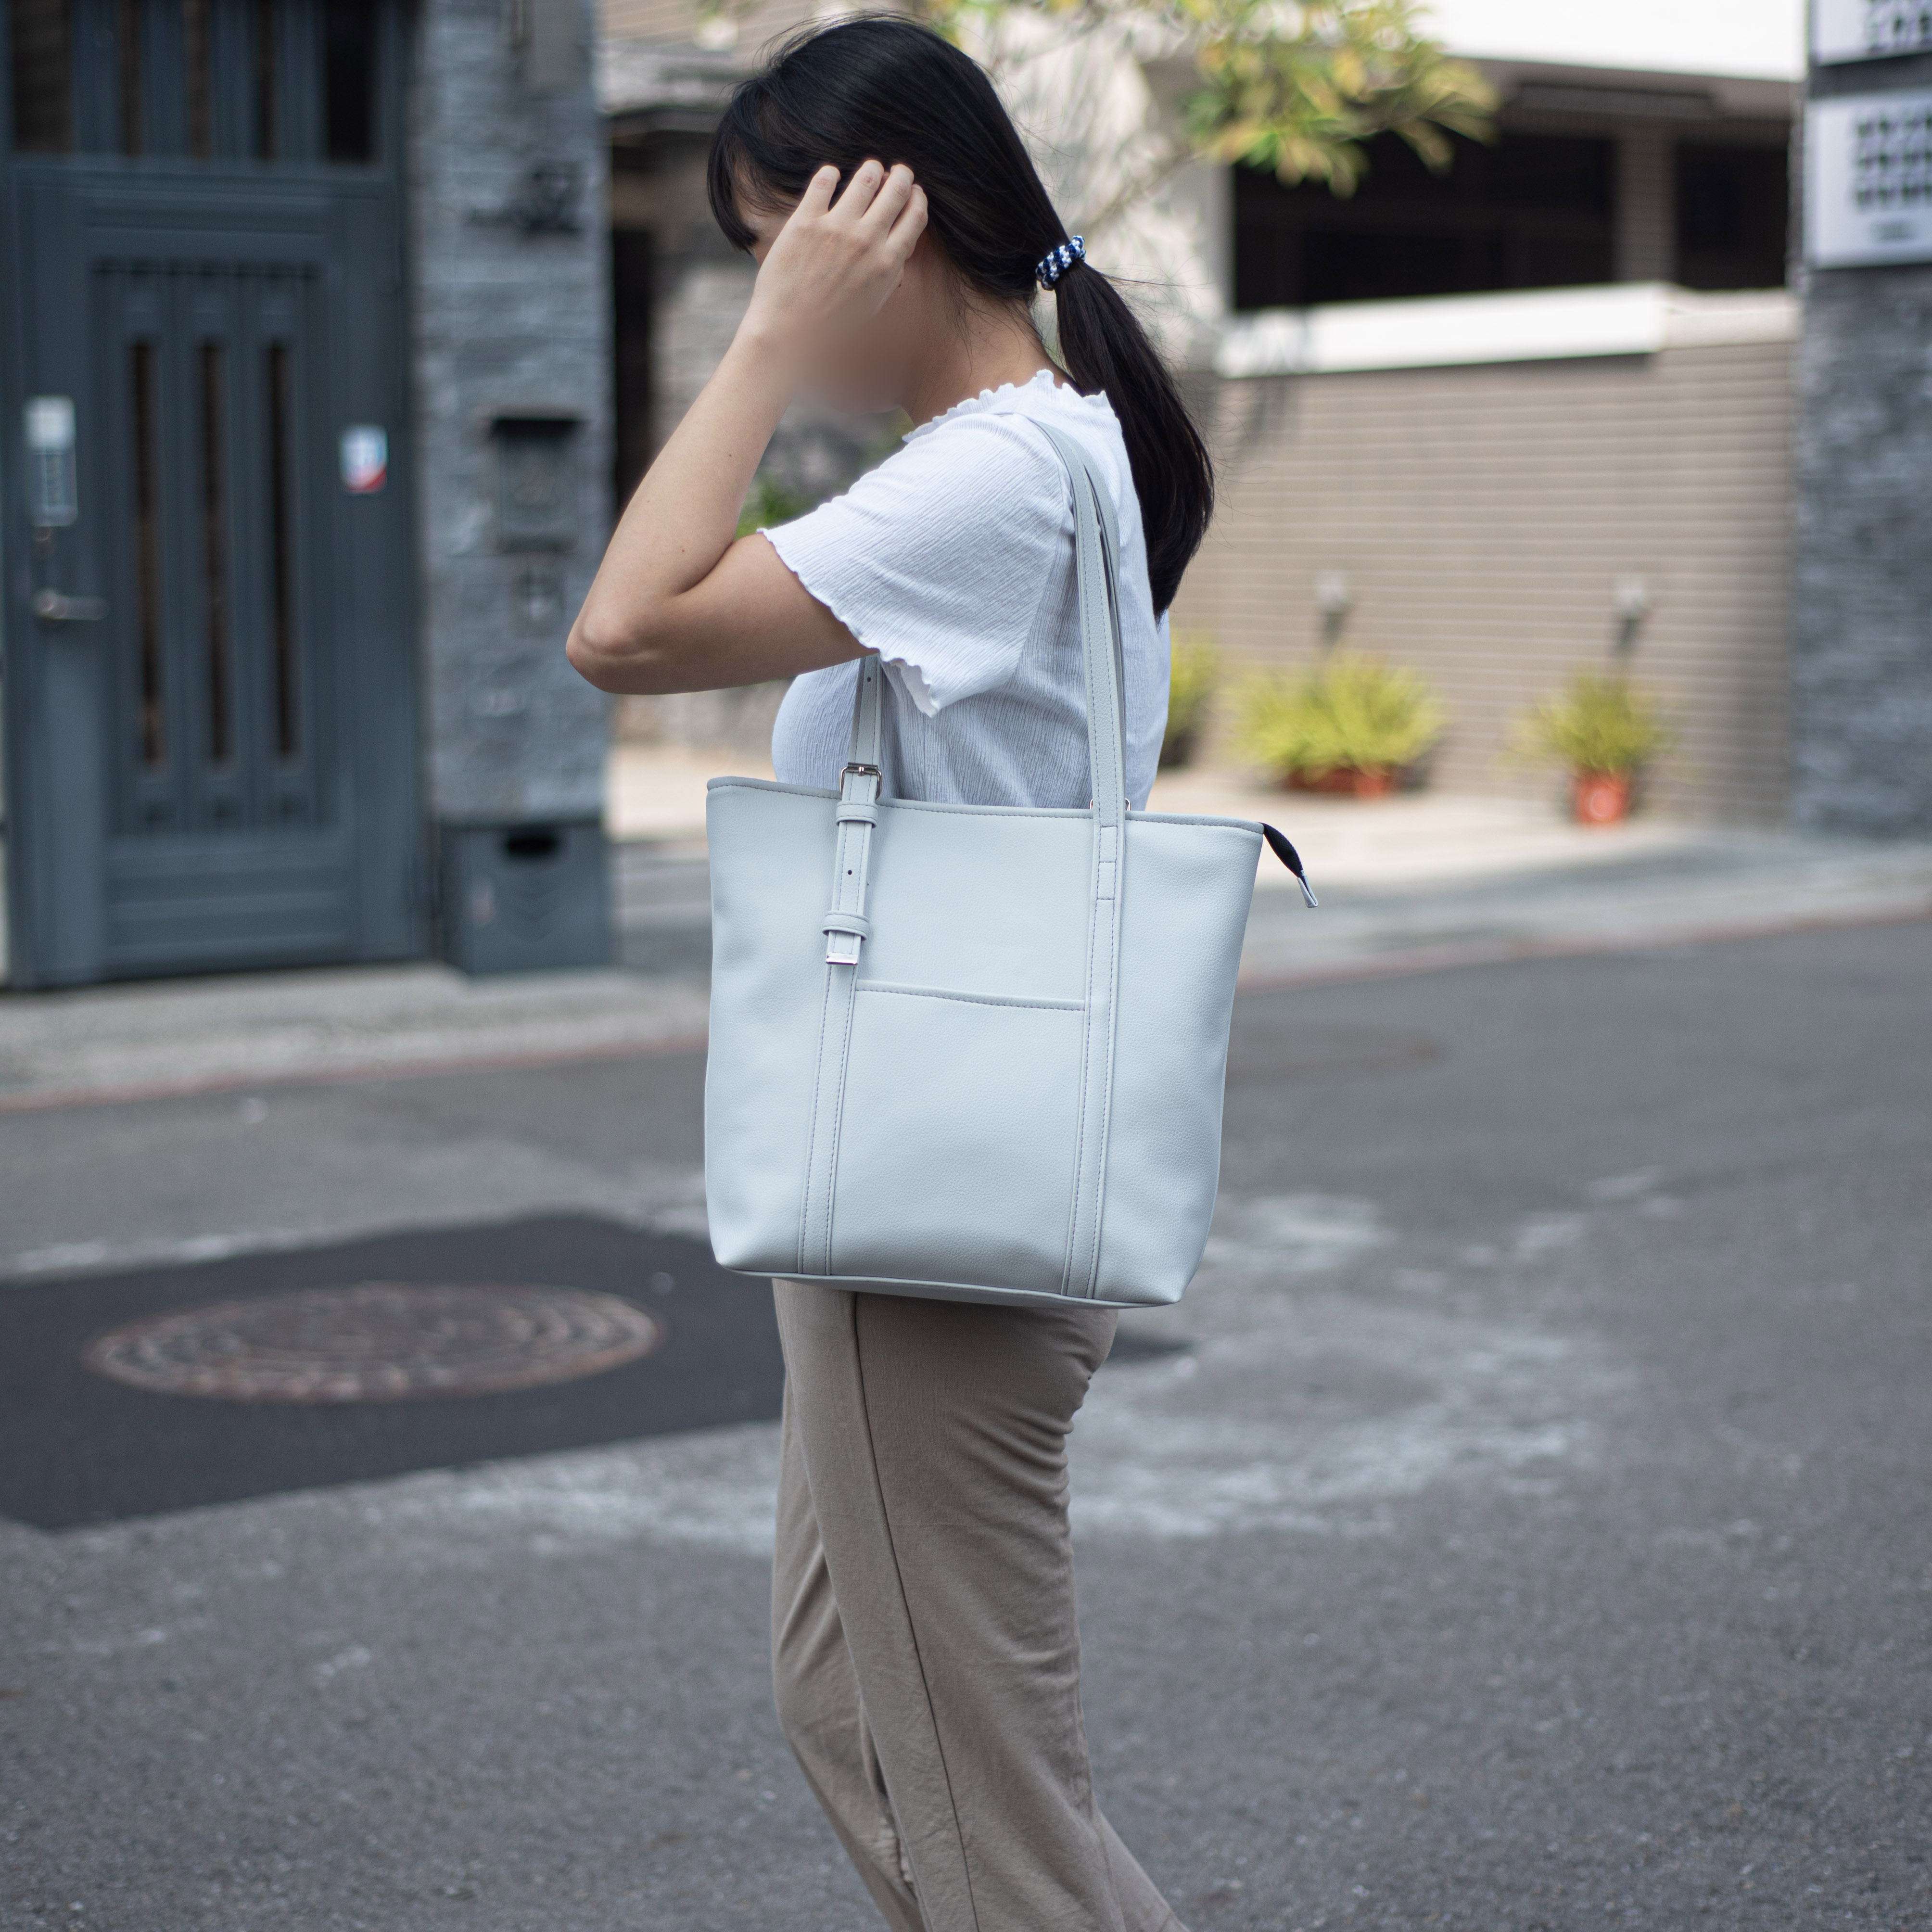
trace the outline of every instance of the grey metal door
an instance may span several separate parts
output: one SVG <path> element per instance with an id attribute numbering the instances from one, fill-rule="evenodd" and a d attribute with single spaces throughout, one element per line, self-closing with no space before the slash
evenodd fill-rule
<path id="1" fill-rule="evenodd" d="M 406 956 L 424 950 L 401 296 L 398 22 L 385 0 L 12 0 L 14 80 L 8 254 L 15 271 L 6 396 L 21 458 L 8 507 L 5 628 L 12 977 L 22 986 L 151 974 Z M 71 121 L 64 142 L 28 128 L 38 98 L 22 96 L 22 41 L 56 5 L 66 15 Z M 47 502 L 46 465 L 70 462 L 71 503 Z M 70 422 L 71 458 L 46 442 Z"/>

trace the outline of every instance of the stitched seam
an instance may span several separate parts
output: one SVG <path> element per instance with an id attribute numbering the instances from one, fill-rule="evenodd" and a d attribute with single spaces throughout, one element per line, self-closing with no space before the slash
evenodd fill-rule
<path id="1" fill-rule="evenodd" d="M 1114 896 L 1108 902 L 1096 902 L 1095 938 L 1106 938 L 1105 958 L 1110 982 L 1100 1065 L 1096 1071 L 1098 1146 L 1091 1185 L 1090 1249 L 1084 1281 L 1078 1286 L 1082 1298 L 1092 1299 L 1096 1292 L 1100 1273 L 1118 1004 L 1120 946 L 1125 880 L 1125 826 L 1122 824 L 1116 854 Z M 1095 651 L 1115 680 L 1117 705 L 1124 721 L 1125 697 L 1124 667 L 1113 641 L 1118 613 L 1118 587 L 1108 560 L 1108 536 L 1118 552 L 1118 533 L 1113 530 L 1099 480 L 1088 472 L 1087 481 L 1096 521 L 1101 580 L 1094 603 L 1105 640 Z M 1109 766 L 1110 799 L 1121 796 L 1126 782 L 1123 746 L 1117 736 L 1102 738 Z M 1089 1005 L 1096 995 L 1090 976 Z M 1090 1018 L 1090 1039 L 1095 1030 Z"/>
<path id="2" fill-rule="evenodd" d="M 1088 1180 L 1090 1098 L 1098 1097 L 1102 1102 L 1102 1120 L 1105 1122 L 1104 1096 L 1092 1096 L 1091 1088 L 1094 1080 L 1095 1014 L 1099 973 L 1102 963 L 1100 943 L 1103 920 L 1108 916 L 1108 905 L 1097 897 L 1097 868 L 1100 862 L 1100 823 L 1096 812 L 1094 818 L 1094 873 L 1089 938 L 1087 1005 L 1088 1023 L 1084 1030 L 1078 1138 L 1076 1143 L 1074 1207 L 1063 1275 L 1064 1285 L 1069 1292 L 1090 1299 L 1096 1282 L 1100 1232 L 1098 1221 L 1100 1193 L 1096 1176 L 1093 1212 L 1084 1218 L 1090 1223 L 1090 1254 L 1082 1282 L 1075 1279 L 1074 1269 L 1080 1257 L 1076 1236 L 1084 1238 L 1082 1221 Z M 1093 638 L 1108 616 L 1103 589 L 1096 598 L 1090 586 L 1084 604 L 1094 608 L 1084 613 L 1083 638 Z M 1120 748 L 1109 746 L 1105 748 L 1107 782 L 1117 788 L 1125 779 L 1114 763 Z M 1084 667 L 1088 686 L 1088 708 L 1090 718 L 1093 710 L 1093 669 L 1090 663 Z M 1100 796 L 1101 773 L 1089 773 L 1096 800 Z M 1110 966 L 1114 962 L 1118 945 L 1110 944 L 1106 959 Z M 1110 906 L 1116 916 L 1118 908 L 1117 872 L 1117 896 Z M 1108 1001 L 1108 1023 L 1111 1030 L 1113 1002 Z M 1091 652 L 1096 658 L 1102 647 L 1111 650 L 1111 642 Z M 1076 492 L 1081 485 L 1076 476 L 1073 486 Z M 1094 506 L 1094 516 L 1098 518 L 1098 504 Z M 1109 930 L 1110 941 L 1117 929 Z"/>
<path id="3" fill-rule="evenodd" d="M 1100 542 L 1102 580 L 1096 608 L 1104 635 L 1097 656 L 1102 656 L 1114 675 L 1116 704 L 1120 724 L 1120 731 L 1105 740 L 1113 790 L 1112 796 L 1125 796 L 1124 742 L 1126 701 L 1124 664 L 1112 642 L 1118 608 L 1117 589 L 1108 566 L 1106 543 Z M 1090 474 L 1087 480 L 1094 502 L 1096 520 L 1103 536 L 1107 524 L 1100 501 L 1101 489 L 1098 479 Z M 1095 797 L 1100 796 L 1096 784 L 1094 788 Z"/>
<path id="4" fill-rule="evenodd" d="M 980 1925 L 963 1828 L 932 1699 L 929 1680 L 921 1651 L 897 1551 L 892 1522 L 878 1475 L 878 1456 L 872 1429 L 860 1326 L 860 1295 L 850 1297 L 854 1360 L 859 1385 L 860 1413 L 865 1425 L 874 1490 L 904 1621 L 926 1706 L 930 1730 L 953 1820 L 968 1908 L 974 1928 Z"/>
<path id="5" fill-rule="evenodd" d="M 1093 1007 L 1100 902 L 1096 895 L 1100 829 L 1097 814 L 1089 812 L 1094 842 L 1090 856 L 1090 906 L 1086 971 L 1086 1023 L 1082 1030 L 1079 1108 L 1076 1120 L 1076 1158 L 1068 1227 L 1064 1250 L 1061 1284 L 1063 1294 L 1073 1292 L 1077 1241 L 1081 1228 L 1094 1025 Z M 1084 646 L 1091 631 L 1088 608 L 1091 602 L 1090 586 L 1086 586 L 1080 599 L 1083 643 L 1082 670 L 1086 687 L 1086 705 L 1090 722 L 1093 704 L 1091 668 Z M 1070 477 L 1075 500 L 1077 574 L 1078 552 L 1078 475 Z M 1090 782 L 1098 799 L 1099 774 L 1092 770 L 1092 734 L 1090 729 Z"/>
<path id="6" fill-rule="evenodd" d="M 1028 999 L 997 995 L 982 995 L 880 982 L 860 982 L 857 992 L 949 1000 L 1001 1007 L 1078 1012 L 1085 1010 L 1085 1003 L 1078 1000 Z"/>
<path id="7" fill-rule="evenodd" d="M 838 789 L 789 784 L 781 782 L 733 776 L 720 776 L 707 780 L 707 790 L 735 788 L 754 790 L 764 792 L 835 800 L 841 795 Z"/>
<path id="8" fill-rule="evenodd" d="M 802 1273 L 806 1270 L 810 1218 L 815 1177 L 814 1156 L 818 1142 L 820 1098 L 824 1082 L 825 1033 L 830 1012 L 832 968 L 826 966 L 817 1058 L 815 1061 L 812 1105 L 808 1126 L 807 1163 L 800 1208 L 796 1242 L 797 1264 Z"/>
<path id="9" fill-rule="evenodd" d="M 816 1173 L 814 1158 L 820 1139 L 820 1118 L 825 1084 L 825 1052 L 836 968 L 828 962 L 826 966 L 808 1143 L 804 1195 L 801 1207 L 797 1245 L 798 1264 L 802 1272 L 808 1268 Z M 837 899 L 851 833 L 847 826 L 839 826 L 836 829 L 833 898 Z M 832 1201 L 836 1170 L 828 1171 L 825 1194 L 827 1258 L 826 1271 L 829 1271 Z M 842 1066 L 838 1088 L 842 1096 Z"/>
<path id="10" fill-rule="evenodd" d="M 963 802 L 894 799 L 880 800 L 881 808 L 898 812 L 929 812 L 949 815 L 968 813 L 999 816 L 1005 818 L 1039 818 L 1070 821 L 1085 819 L 1089 814 L 1083 808 L 1029 808 L 974 804 Z"/>
<path id="11" fill-rule="evenodd" d="M 1084 820 L 1088 814 L 1082 807 L 1040 808 L 981 804 L 964 801 L 946 801 L 882 797 L 878 802 L 880 812 L 927 812 L 943 815 L 984 814 L 1012 819 L 1034 818 L 1067 820 Z M 708 789 L 742 789 L 836 801 L 841 795 L 838 790 L 824 788 L 788 785 L 774 782 L 735 778 L 720 778 L 708 781 Z"/>
<path id="12" fill-rule="evenodd" d="M 1174 826 L 1234 830 L 1259 836 L 1259 823 L 1209 816 L 1134 812 L 1127 814 L 1129 823 L 1156 830 Z"/>
<path id="13" fill-rule="evenodd" d="M 1061 1281 L 1063 1294 L 1071 1291 L 1075 1260 L 1075 1244 L 1080 1224 L 1089 1078 L 1094 1026 L 1091 1001 L 1094 976 L 1094 928 L 1090 922 L 1088 974 L 1088 999 L 1086 1007 L 1086 1022 L 1082 1029 L 1082 1050 L 1080 1073 L 1079 1110 L 1076 1122 L 1076 1157 L 1070 1214 L 1064 1257 Z"/>
<path id="14" fill-rule="evenodd" d="M 833 1221 L 835 1215 L 838 1156 L 842 1136 L 843 1097 L 848 1076 L 853 1023 L 856 1015 L 855 988 L 848 989 L 844 1003 L 844 1031 L 836 1076 L 826 1196 L 824 1273 L 832 1274 L 833 1257 Z"/>
<path id="15" fill-rule="evenodd" d="M 1100 1072 L 1101 1156 L 1094 1180 L 1094 1233 L 1091 1267 L 1084 1293 L 1090 1300 L 1097 1290 L 1100 1266 L 1108 1145 L 1110 1138 L 1112 1086 L 1114 1074 L 1114 1042 L 1118 1017 L 1118 996 L 1109 999 L 1107 1013 L 1103 1064 Z M 1122 880 L 1117 877 L 1117 896 L 1113 902 L 1108 955 L 1114 965 L 1114 992 L 1118 994 L 1120 928 L 1123 916 L 1119 890 Z"/>
<path id="16" fill-rule="evenodd" d="M 784 1277 L 856 1292 L 874 1286 L 903 1294 L 923 1289 L 945 1290 L 946 1294 L 915 1298 L 942 1299 L 1003 1306 L 1034 1306 L 1064 1309 L 1070 1298 L 1058 1288 L 994 1290 L 977 1282 L 846 1274 L 830 1276 L 802 1270 Z M 1154 1301 L 1091 1298 L 1094 1306 L 1124 1311 L 1172 1305 Z M 770 1280 L 768 1270 L 736 1269 L 727 1271 L 748 1280 Z"/>

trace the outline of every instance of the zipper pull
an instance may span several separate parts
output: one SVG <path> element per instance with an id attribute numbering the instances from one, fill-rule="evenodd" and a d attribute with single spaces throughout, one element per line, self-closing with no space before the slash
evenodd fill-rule
<path id="1" fill-rule="evenodd" d="M 1297 878 L 1306 907 L 1315 909 L 1320 904 L 1310 884 L 1300 858 L 1292 843 L 1276 829 L 1264 822 L 1261 827 L 1268 846 L 1286 868 Z"/>

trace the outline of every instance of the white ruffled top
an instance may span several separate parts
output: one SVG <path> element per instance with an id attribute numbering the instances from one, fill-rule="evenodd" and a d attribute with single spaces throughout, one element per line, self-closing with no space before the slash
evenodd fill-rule
<path id="1" fill-rule="evenodd" d="M 1080 440 L 1113 495 L 1119 524 L 1129 796 L 1142 807 L 1154 780 L 1167 708 L 1168 620 L 1152 611 L 1139 508 L 1119 423 L 1105 394 L 1082 395 L 1043 369 L 1026 382 L 981 391 L 908 431 L 898 450 L 836 499 L 764 533 L 807 590 L 886 662 L 888 694 L 883 764 L 886 795 L 982 803 L 1083 807 L 1090 796 L 1075 586 L 1072 499 L 1065 465 L 1038 424 L 1046 421 Z M 846 754 L 856 662 L 808 673 L 794 680 L 779 710 L 772 740 L 773 769 L 784 782 L 834 787 Z"/>

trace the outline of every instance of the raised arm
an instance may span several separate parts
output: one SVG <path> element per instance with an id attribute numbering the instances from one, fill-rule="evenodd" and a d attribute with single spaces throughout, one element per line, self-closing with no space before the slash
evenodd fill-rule
<path id="1" fill-rule="evenodd" d="M 862 648 L 842 623 L 805 590 L 763 537 L 734 538 L 741 503 L 778 422 L 824 342 L 874 314 L 895 290 L 926 221 L 926 199 L 908 169 L 868 160 L 856 170 L 836 202 L 836 169 L 821 168 L 789 217 L 753 248 L 760 266 L 752 300 L 725 356 L 639 484 L 620 520 L 566 645 L 572 667 L 598 688 L 618 694 L 724 688 L 814 669 L 861 656 Z"/>

